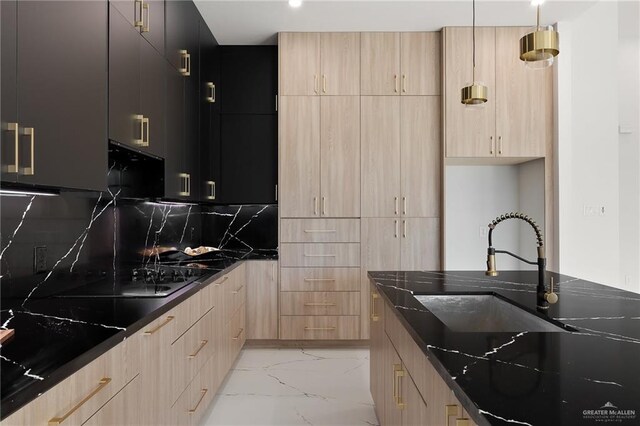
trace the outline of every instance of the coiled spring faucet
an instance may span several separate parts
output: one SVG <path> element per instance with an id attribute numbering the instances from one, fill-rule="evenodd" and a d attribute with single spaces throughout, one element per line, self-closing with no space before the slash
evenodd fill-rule
<path id="1" fill-rule="evenodd" d="M 496 253 L 507 254 L 525 263 L 538 266 L 537 304 L 538 309 L 548 309 L 550 303 L 553 304 L 558 301 L 558 296 L 553 291 L 553 283 L 550 292 L 547 292 L 544 281 L 545 277 L 546 260 L 542 232 L 540 228 L 533 219 L 524 214 L 511 212 L 497 217 L 489 224 L 487 262 L 487 268 L 486 275 L 491 276 L 498 276 L 495 257 Z M 533 228 L 536 235 L 537 243 L 537 252 L 538 256 L 537 261 L 529 261 L 515 254 L 505 250 L 497 250 L 493 247 L 492 234 L 498 224 L 509 219 L 517 219 L 522 220 L 527 223 Z"/>

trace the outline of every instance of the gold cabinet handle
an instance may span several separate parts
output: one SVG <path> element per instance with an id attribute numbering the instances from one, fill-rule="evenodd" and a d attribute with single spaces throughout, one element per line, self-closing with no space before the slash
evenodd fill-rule
<path id="1" fill-rule="evenodd" d="M 206 82 L 206 86 L 209 91 L 208 96 L 204 99 L 208 102 L 211 103 L 215 103 L 216 101 L 216 88 L 215 84 L 211 82 Z"/>
<path id="2" fill-rule="evenodd" d="M 394 364 L 394 384 L 396 389 L 395 398 L 395 403 L 398 409 L 403 410 L 407 405 L 402 401 L 401 388 L 401 379 L 405 376 L 405 372 L 401 364 Z"/>
<path id="3" fill-rule="evenodd" d="M 48 424 L 51 426 L 56 425 L 60 425 L 83 405 L 103 389 L 110 383 L 112 379 L 108 377 L 105 377 L 100 380 L 97 387 L 86 396 L 61 417 L 55 417 L 49 420 Z"/>
<path id="4" fill-rule="evenodd" d="M 155 334 L 157 332 L 169 323 L 176 317 L 174 316 L 167 316 L 166 320 L 152 329 L 150 330 L 144 331 L 143 335 L 147 336 Z"/>
<path id="5" fill-rule="evenodd" d="M 334 258 L 338 255 L 334 254 L 304 254 L 304 257 L 315 258 L 320 258 L 324 257 L 329 258 Z"/>
<path id="6" fill-rule="evenodd" d="M 394 89 L 395 93 L 398 93 L 398 75 L 396 75 L 398 74 L 394 75 Z"/>
<path id="7" fill-rule="evenodd" d="M 397 215 L 398 215 L 399 210 L 398 201 L 398 197 L 394 197 L 394 214 Z"/>
<path id="8" fill-rule="evenodd" d="M 134 16 L 134 26 L 137 28 L 143 28 L 144 24 L 143 11 L 144 5 L 144 1 L 142 0 L 135 0 L 134 13 L 134 15 L 138 12 L 139 20 Z"/>
<path id="9" fill-rule="evenodd" d="M 193 409 L 189 409 L 188 412 L 190 414 L 194 414 L 197 410 L 204 398 L 208 391 L 208 389 L 204 388 L 201 390 L 201 394 L 199 399 L 196 405 Z"/>
<path id="10" fill-rule="evenodd" d="M 24 135 L 29 136 L 30 144 L 30 166 L 20 169 L 20 174 L 27 176 L 31 176 L 35 174 L 35 166 L 34 162 L 35 158 L 35 129 L 32 127 L 25 127 L 24 130 Z"/>
<path id="11" fill-rule="evenodd" d="M 318 201 L 317 197 L 315 197 L 313 198 L 314 208 L 314 216 L 317 216 L 318 214 Z"/>
<path id="12" fill-rule="evenodd" d="M 325 307 L 336 306 L 336 303 L 326 302 L 310 302 L 308 303 L 304 303 L 304 306 L 313 307 Z"/>
<path id="13" fill-rule="evenodd" d="M 327 91 L 327 80 L 326 75 L 323 74 L 322 77 L 323 83 L 323 93 L 326 93 Z"/>
<path id="14" fill-rule="evenodd" d="M 139 114 L 135 114 L 137 115 L 134 115 L 134 120 L 138 120 L 139 124 L 139 129 L 140 137 L 135 139 L 134 138 L 134 143 L 139 146 L 143 146 L 144 144 L 144 116 Z"/>
<path id="15" fill-rule="evenodd" d="M 451 416 L 457 416 L 458 414 L 458 405 L 452 404 L 454 405 L 446 405 L 445 408 L 445 426 L 449 426 L 449 420 Z"/>
<path id="16" fill-rule="evenodd" d="M 149 3 L 144 3 L 144 0 L 143 3 L 143 12 L 146 11 L 146 20 L 143 14 L 142 18 L 143 24 L 141 29 L 141 33 L 149 32 L 150 30 L 150 7 Z"/>
<path id="17" fill-rule="evenodd" d="M 191 63 L 191 59 L 190 55 L 187 50 L 179 50 L 179 54 L 181 55 L 181 65 L 185 65 L 182 67 L 178 70 L 183 76 L 190 76 Z"/>
<path id="18" fill-rule="evenodd" d="M 402 197 L 403 205 L 403 215 L 406 215 L 407 213 L 407 197 Z"/>
<path id="19" fill-rule="evenodd" d="M 403 220 L 403 238 L 407 238 L 407 221 L 405 220 Z"/>
<path id="20" fill-rule="evenodd" d="M 304 230 L 304 233 L 335 233 L 338 231 L 336 230 Z"/>
<path id="21" fill-rule="evenodd" d="M 490 136 L 490 154 L 493 155 L 494 153 L 494 147 L 493 136 Z"/>
<path id="22" fill-rule="evenodd" d="M 327 278 L 304 278 L 304 282 L 335 282 L 336 280 L 337 279 Z"/>
<path id="23" fill-rule="evenodd" d="M 18 123 L 7 123 L 7 131 L 14 132 L 14 148 L 15 152 L 14 157 L 14 164 L 7 165 L 7 173 L 19 173 L 19 127 Z"/>
<path id="24" fill-rule="evenodd" d="M 502 136 L 498 136 L 498 155 L 502 155 Z"/>
<path id="25" fill-rule="evenodd" d="M 470 420 L 467 418 L 457 418 L 456 421 L 456 426 L 470 426 Z"/>
<path id="26" fill-rule="evenodd" d="M 188 356 L 189 359 L 193 359 L 196 358 L 200 351 L 207 345 L 208 341 L 209 340 L 202 340 L 199 346 L 195 352 L 189 355 Z"/>
<path id="27" fill-rule="evenodd" d="M 398 220 L 394 220 L 395 231 L 394 232 L 394 238 L 398 238 Z"/>
<path id="28" fill-rule="evenodd" d="M 406 74 L 403 74 L 402 77 L 402 92 L 405 93 L 407 92 L 406 87 L 406 80 L 407 82 Z"/>
<path id="29" fill-rule="evenodd" d="M 190 174 L 186 173 L 181 173 L 180 172 L 179 177 L 181 180 L 181 186 L 180 191 L 178 194 L 179 196 L 183 196 L 185 197 L 190 196 Z"/>
<path id="30" fill-rule="evenodd" d="M 232 292 L 234 294 L 238 294 L 244 286 L 244 285 L 243 283 L 240 287 Z"/>
<path id="31" fill-rule="evenodd" d="M 242 334 L 244 330 L 245 329 L 241 328 L 238 333 L 234 338 L 233 336 L 233 340 L 238 340 Z"/>
<path id="32" fill-rule="evenodd" d="M 314 93 L 318 94 L 318 76 L 314 74 Z"/>
<path id="33" fill-rule="evenodd" d="M 377 322 L 379 320 L 379 316 L 376 314 L 375 309 L 376 304 L 375 302 L 379 297 L 380 296 L 376 293 L 372 293 L 371 296 L 372 296 L 371 303 L 371 310 L 370 308 L 371 314 L 371 319 L 373 322 Z"/>
<path id="34" fill-rule="evenodd" d="M 324 197 L 322 197 L 322 214 L 323 216 L 326 215 L 326 198 Z"/>
<path id="35" fill-rule="evenodd" d="M 208 194 L 206 198 L 209 200 L 215 200 L 216 198 L 216 185 L 215 181 L 206 181 L 206 184 L 208 188 Z"/>
<path id="36" fill-rule="evenodd" d="M 146 131 L 142 136 L 146 135 L 146 138 L 144 138 L 144 146 L 150 146 L 150 122 L 148 117 L 144 117 L 142 121 L 144 127 Z"/>
<path id="37" fill-rule="evenodd" d="M 336 329 L 336 327 L 306 327 L 305 325 L 304 330 L 307 331 L 335 331 Z"/>

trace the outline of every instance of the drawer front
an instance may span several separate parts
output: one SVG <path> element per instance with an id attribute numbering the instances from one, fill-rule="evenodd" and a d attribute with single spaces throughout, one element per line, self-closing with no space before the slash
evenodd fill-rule
<path id="1" fill-rule="evenodd" d="M 281 339 L 286 340 L 335 340 L 346 339 L 351 340 L 360 338 L 359 326 L 360 320 L 360 316 L 281 316 L 280 321 Z"/>
<path id="2" fill-rule="evenodd" d="M 170 424 L 184 426 L 198 425 L 215 395 L 215 390 L 210 388 L 205 377 L 212 376 L 215 365 L 215 357 L 210 357 L 205 364 L 171 408 L 170 413 L 171 420 Z"/>
<path id="3" fill-rule="evenodd" d="M 232 365 L 243 346 L 246 339 L 246 313 L 245 304 L 242 304 L 236 312 L 229 324 L 229 341 L 228 345 L 229 351 L 229 364 Z"/>
<path id="4" fill-rule="evenodd" d="M 281 315 L 360 315 L 360 292 L 281 292 Z"/>
<path id="5" fill-rule="evenodd" d="M 223 280 L 222 284 L 224 295 L 224 316 L 225 324 L 229 322 L 241 305 L 245 303 L 246 297 L 246 277 L 244 265 L 241 265 L 229 274 L 228 279 Z"/>
<path id="6" fill-rule="evenodd" d="M 170 372 L 171 376 L 171 403 L 175 402 L 180 395 L 202 367 L 207 359 L 213 354 L 215 348 L 214 323 L 214 310 L 212 309 L 205 315 L 192 327 L 171 346 L 171 357 L 172 359 Z"/>
<path id="7" fill-rule="evenodd" d="M 360 280 L 361 272 L 360 268 L 281 268 L 280 289 L 283 292 L 296 291 L 296 292 L 307 291 L 360 291 Z"/>
<path id="8" fill-rule="evenodd" d="M 324 244 L 314 243 L 306 243 L 302 244 L 298 243 L 286 243 L 281 244 L 280 257 L 282 267 L 360 267 L 360 243 L 328 243 Z"/>
<path id="9" fill-rule="evenodd" d="M 281 241 L 285 243 L 292 242 L 308 243 L 315 242 L 326 242 L 355 243 L 360 242 L 360 219 L 282 219 L 280 223 L 281 231 Z"/>

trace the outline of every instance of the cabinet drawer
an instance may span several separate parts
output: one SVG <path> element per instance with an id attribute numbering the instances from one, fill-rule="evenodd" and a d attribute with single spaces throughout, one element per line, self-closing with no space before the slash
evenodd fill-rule
<path id="1" fill-rule="evenodd" d="M 228 279 L 222 278 L 222 284 L 224 296 L 224 316 L 225 324 L 229 322 L 240 306 L 245 303 L 246 297 L 246 277 L 244 265 L 242 265 L 227 275 Z"/>
<path id="2" fill-rule="evenodd" d="M 215 356 L 209 358 L 205 364 L 171 408 L 170 413 L 170 424 L 184 426 L 198 425 L 202 417 L 207 410 L 215 395 L 216 390 L 211 388 L 207 379 L 213 375 L 215 370 L 216 362 Z"/>
<path id="3" fill-rule="evenodd" d="M 281 339 L 286 340 L 321 340 L 360 339 L 359 327 L 360 321 L 360 316 L 281 316 L 280 321 Z"/>
<path id="4" fill-rule="evenodd" d="M 229 339 L 228 343 L 229 353 L 229 365 L 232 365 L 243 346 L 246 339 L 246 313 L 245 304 L 242 304 L 238 310 L 237 310 L 229 324 Z"/>
<path id="5" fill-rule="evenodd" d="M 140 377 L 138 375 L 105 405 L 96 412 L 83 426 L 127 425 L 138 425 L 142 423 L 141 414 L 137 399 L 142 394 Z"/>
<path id="6" fill-rule="evenodd" d="M 360 291 L 360 276 L 361 272 L 360 268 L 281 268 L 281 276 L 280 289 L 282 292 L 295 291 Z"/>
<path id="7" fill-rule="evenodd" d="M 281 228 L 281 241 L 285 243 L 290 242 L 300 242 L 304 243 L 317 242 L 353 243 L 360 242 L 360 219 L 282 219 L 280 224 Z"/>
<path id="8" fill-rule="evenodd" d="M 360 243 L 329 243 L 325 244 L 317 243 L 296 244 L 288 243 L 281 244 L 280 259 L 282 267 L 360 267 Z"/>
<path id="9" fill-rule="evenodd" d="M 192 380 L 196 374 L 202 367 L 207 359 L 212 355 L 215 349 L 214 322 L 214 311 L 213 308 L 175 342 L 171 345 L 171 367 L 170 371 L 171 377 L 171 403 L 175 402 L 178 397 Z"/>
<path id="10" fill-rule="evenodd" d="M 360 292 L 281 292 L 281 315 L 360 315 Z"/>

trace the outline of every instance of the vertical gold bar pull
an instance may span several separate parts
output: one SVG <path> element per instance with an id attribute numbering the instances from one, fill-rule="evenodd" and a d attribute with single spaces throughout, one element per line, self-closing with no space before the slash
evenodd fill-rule
<path id="1" fill-rule="evenodd" d="M 144 117 L 143 119 L 143 123 L 146 131 L 145 145 L 143 146 L 150 146 L 150 122 L 148 117 Z"/>
<path id="2" fill-rule="evenodd" d="M 143 7 L 142 5 L 143 12 L 146 11 L 146 20 L 143 13 L 142 18 L 141 16 L 143 24 L 141 29 L 141 33 L 149 32 L 150 30 L 150 7 L 149 3 L 144 3 L 144 0 L 143 3 Z"/>
<path id="3" fill-rule="evenodd" d="M 396 73 L 394 76 L 394 89 L 395 93 L 398 93 L 398 76 Z"/>
<path id="4" fill-rule="evenodd" d="M 406 215 L 407 213 L 407 197 L 402 197 L 403 203 L 403 215 Z"/>
<path id="5" fill-rule="evenodd" d="M 323 84 L 323 93 L 326 93 L 327 91 L 327 82 L 326 75 L 323 74 L 322 76 Z"/>
<path id="6" fill-rule="evenodd" d="M 498 139 L 498 154 L 501 155 L 502 155 L 502 136 L 499 136 Z"/>
<path id="7" fill-rule="evenodd" d="M 405 372 L 401 364 L 394 364 L 394 381 L 398 381 L 397 382 L 396 386 L 397 390 L 396 398 L 395 402 L 398 409 L 403 410 L 407 405 L 402 401 L 401 388 L 401 379 L 405 376 Z"/>
<path id="8" fill-rule="evenodd" d="M 75 405 L 61 417 L 54 417 L 48 421 L 49 426 L 60 425 L 83 405 L 103 389 L 110 383 L 112 379 L 108 377 L 105 377 L 100 380 L 97 387 Z"/>
<path id="9" fill-rule="evenodd" d="M 406 238 L 407 236 L 407 221 L 405 220 L 403 220 L 403 238 Z"/>
<path id="10" fill-rule="evenodd" d="M 323 195 L 322 200 L 322 216 L 325 216 L 326 214 L 326 199 Z"/>
<path id="11" fill-rule="evenodd" d="M 397 215 L 398 215 L 399 208 L 398 207 L 398 197 L 394 197 L 394 214 Z"/>
<path id="12" fill-rule="evenodd" d="M 314 93 L 318 94 L 318 76 L 314 74 Z"/>
<path id="13" fill-rule="evenodd" d="M 190 65 L 191 60 L 190 59 L 190 55 L 187 50 L 179 50 L 181 67 L 177 70 L 184 76 L 190 76 Z"/>
<path id="14" fill-rule="evenodd" d="M 215 200 L 216 196 L 216 185 L 215 181 L 207 181 L 206 183 L 208 187 L 208 192 L 207 199 L 210 200 Z"/>
<path id="15" fill-rule="evenodd" d="M 180 182 L 180 190 L 178 194 L 180 196 L 189 196 L 188 185 L 188 179 L 189 175 L 186 173 L 181 173 L 179 174 Z"/>
<path id="16" fill-rule="evenodd" d="M 35 129 L 32 127 L 26 127 L 23 134 L 30 137 L 30 167 L 25 167 L 20 169 L 20 174 L 27 176 L 31 176 L 35 174 L 35 163 L 34 165 L 35 157 Z"/>
<path id="17" fill-rule="evenodd" d="M 377 322 L 379 320 L 379 316 L 376 314 L 375 309 L 376 304 L 375 302 L 379 297 L 380 296 L 376 293 L 372 293 L 371 306 L 371 319 L 373 322 Z"/>
<path id="18" fill-rule="evenodd" d="M 490 154 L 493 155 L 494 153 L 494 147 L 493 136 L 490 136 Z"/>
<path id="19" fill-rule="evenodd" d="M 134 120 L 139 120 L 139 124 L 140 126 L 139 131 L 140 133 L 139 138 L 133 140 L 136 145 L 143 146 L 148 146 L 148 144 L 145 138 L 145 118 L 142 114 L 138 114 L 134 116 Z"/>
<path id="20" fill-rule="evenodd" d="M 313 198 L 314 208 L 314 216 L 317 216 L 318 214 L 318 198 L 316 197 Z"/>
<path id="21" fill-rule="evenodd" d="M 449 426 L 449 420 L 451 416 L 457 416 L 458 414 L 458 405 L 452 404 L 454 405 L 446 405 L 445 408 L 445 426 Z"/>
<path id="22" fill-rule="evenodd" d="M 208 90 L 208 96 L 204 99 L 208 102 L 211 103 L 215 103 L 216 101 L 216 93 L 215 84 L 211 82 L 206 82 L 206 86 Z"/>
<path id="23" fill-rule="evenodd" d="M 19 127 L 18 123 L 7 123 L 7 131 L 14 132 L 14 148 L 15 152 L 13 158 L 14 156 L 14 163 L 7 166 L 7 173 L 19 173 Z"/>
<path id="24" fill-rule="evenodd" d="M 201 394 L 199 399 L 197 403 L 193 409 L 189 409 L 188 412 L 188 414 L 193 414 L 196 412 L 204 398 L 208 391 L 208 389 L 204 388 L 201 390 Z"/>
<path id="25" fill-rule="evenodd" d="M 397 238 L 398 238 L 398 220 L 394 220 L 394 224 L 395 228 L 394 237 Z"/>
<path id="26" fill-rule="evenodd" d="M 134 7 L 134 26 L 137 28 L 143 28 L 144 24 L 143 11 L 144 5 L 144 1 L 142 0 L 135 0 Z M 137 11 L 138 15 L 136 17 L 136 13 Z M 138 17 L 139 15 L 139 19 L 137 19 Z"/>
<path id="27" fill-rule="evenodd" d="M 406 82 L 407 78 L 406 79 L 406 74 L 403 74 L 402 77 L 402 92 L 405 93 L 407 92 L 406 86 Z"/>

